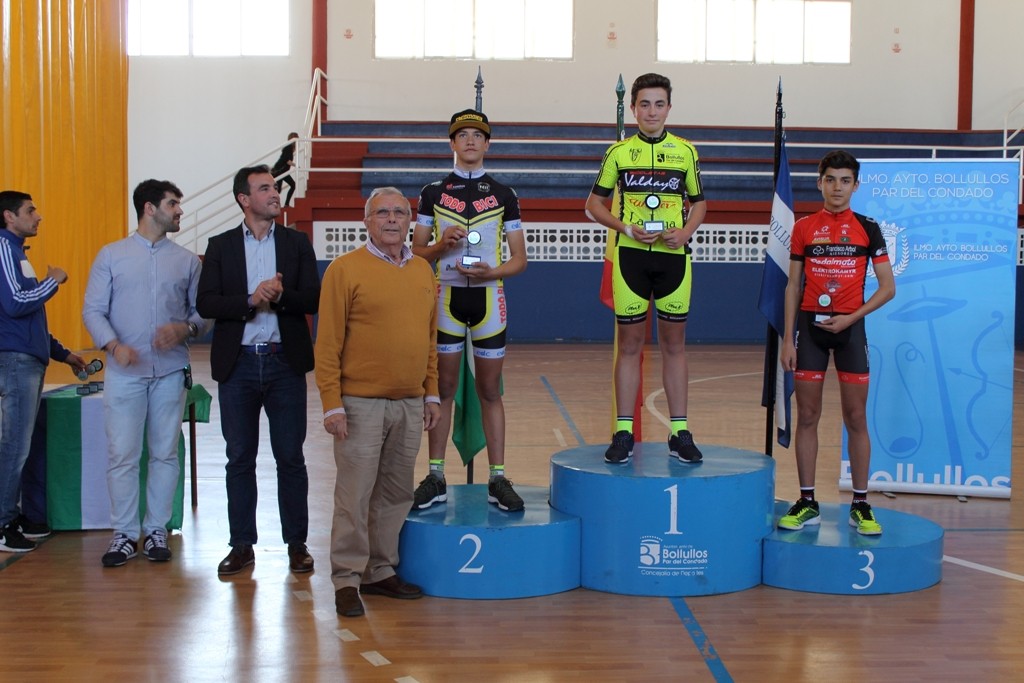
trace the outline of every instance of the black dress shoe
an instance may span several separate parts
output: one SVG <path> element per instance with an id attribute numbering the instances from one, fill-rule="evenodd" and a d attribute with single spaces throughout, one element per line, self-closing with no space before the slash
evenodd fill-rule
<path id="1" fill-rule="evenodd" d="M 392 576 L 380 581 L 361 585 L 359 591 L 364 594 L 379 595 L 399 599 L 414 599 L 421 598 L 423 594 L 422 590 L 419 586 L 405 582 L 396 575 Z"/>
<path id="2" fill-rule="evenodd" d="M 244 567 L 254 565 L 255 558 L 252 546 L 248 545 L 233 546 L 229 553 L 219 565 L 217 570 L 219 575 L 229 575 L 239 573 Z"/>
<path id="3" fill-rule="evenodd" d="M 288 548 L 288 552 L 290 563 L 290 571 L 297 573 L 304 573 L 311 572 L 314 567 L 314 561 L 304 544 L 290 544 Z"/>
<path id="4" fill-rule="evenodd" d="M 336 610 L 339 615 L 347 617 L 356 617 L 364 615 L 365 611 L 361 600 L 359 596 L 359 591 L 354 587 L 345 587 L 337 590 L 335 596 Z"/>

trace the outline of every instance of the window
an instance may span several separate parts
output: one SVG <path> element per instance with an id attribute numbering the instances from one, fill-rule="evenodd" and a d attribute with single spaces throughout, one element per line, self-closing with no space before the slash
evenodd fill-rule
<path id="1" fill-rule="evenodd" d="M 253 56 L 257 55 L 284 56 L 289 55 L 289 0 L 128 0 L 127 19 L 127 54 L 134 56 Z"/>
<path id="2" fill-rule="evenodd" d="M 573 0 L 375 0 L 375 57 L 380 58 L 413 59 L 424 58 L 466 58 L 516 60 L 531 59 L 571 59 L 573 54 Z"/>
<path id="3" fill-rule="evenodd" d="M 657 39 L 657 60 L 662 61 L 687 62 L 741 62 L 767 64 L 850 63 L 851 5 L 850 0 L 658 0 Z"/>

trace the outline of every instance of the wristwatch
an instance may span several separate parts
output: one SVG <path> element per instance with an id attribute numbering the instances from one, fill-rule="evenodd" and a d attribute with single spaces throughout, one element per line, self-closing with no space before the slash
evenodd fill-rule
<path id="1" fill-rule="evenodd" d="M 197 325 L 193 322 L 189 322 L 187 323 L 189 331 L 189 337 L 194 338 L 198 336 L 199 329 Z"/>

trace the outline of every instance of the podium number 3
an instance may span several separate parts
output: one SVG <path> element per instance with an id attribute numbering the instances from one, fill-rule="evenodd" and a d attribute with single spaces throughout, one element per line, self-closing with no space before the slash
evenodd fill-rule
<path id="1" fill-rule="evenodd" d="M 460 540 L 459 544 L 461 545 L 468 540 L 474 547 L 473 553 L 467 562 L 459 569 L 459 573 L 476 574 L 481 574 L 483 571 L 483 565 L 474 567 L 470 566 L 476 559 L 482 548 L 482 542 L 479 536 L 472 534 L 465 534 Z"/>
<path id="2" fill-rule="evenodd" d="M 868 550 L 862 550 L 857 554 L 866 558 L 866 564 L 858 570 L 865 573 L 867 577 L 867 583 L 861 585 L 854 583 L 851 587 L 856 590 L 864 590 L 868 588 L 874 583 L 875 575 L 872 565 L 874 560 L 874 556 L 872 552 Z"/>

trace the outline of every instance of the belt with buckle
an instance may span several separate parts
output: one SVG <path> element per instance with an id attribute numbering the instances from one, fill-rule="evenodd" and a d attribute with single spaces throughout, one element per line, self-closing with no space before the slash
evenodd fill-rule
<path id="1" fill-rule="evenodd" d="M 279 342 L 265 342 L 252 345 L 241 345 L 241 352 L 258 355 L 265 355 L 281 353 L 283 352 L 283 345 Z"/>

